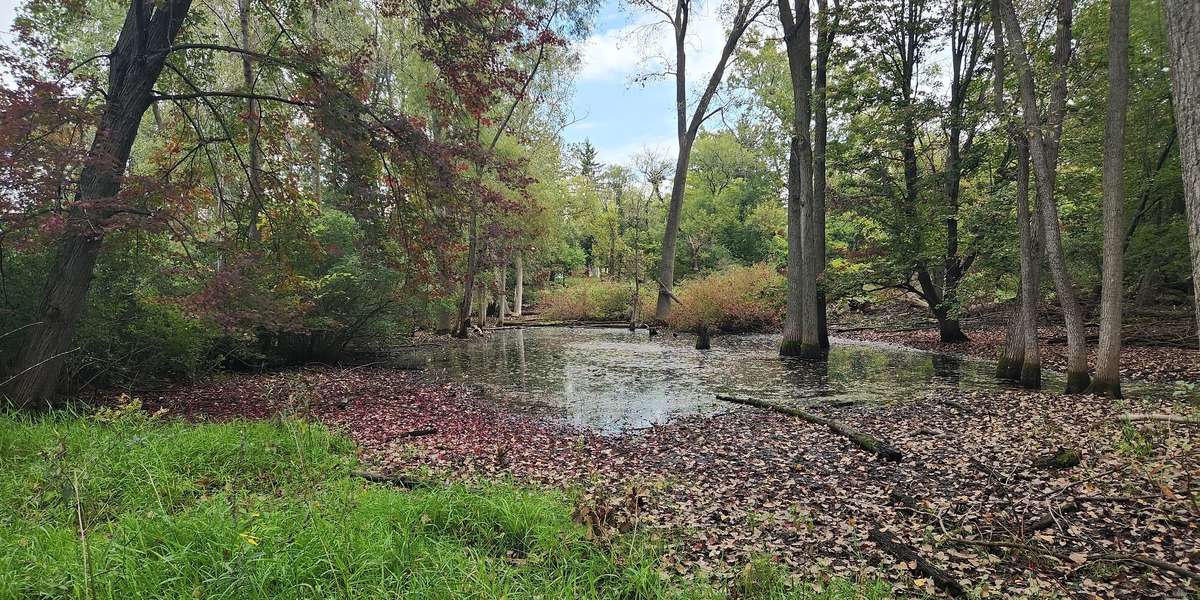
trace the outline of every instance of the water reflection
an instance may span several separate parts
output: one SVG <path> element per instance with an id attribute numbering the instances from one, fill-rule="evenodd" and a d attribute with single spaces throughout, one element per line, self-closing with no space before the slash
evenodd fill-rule
<path id="1" fill-rule="evenodd" d="M 398 358 L 405 363 L 422 363 L 433 376 L 477 386 L 509 401 L 520 403 L 530 412 L 554 414 L 574 424 L 612 432 L 663 422 L 673 417 L 691 414 L 710 414 L 730 409 L 730 405 L 716 401 L 714 394 L 738 395 L 796 404 L 820 402 L 894 402 L 918 397 L 947 388 L 996 388 L 992 365 L 986 362 L 883 345 L 835 339 L 827 362 L 781 360 L 777 355 L 778 335 L 721 336 L 714 338 L 712 351 L 695 351 L 692 339 L 661 336 L 650 340 L 644 331 L 634 333 L 623 329 L 555 328 L 531 328 L 496 331 L 484 339 L 454 342 L 445 347 L 413 349 Z"/>

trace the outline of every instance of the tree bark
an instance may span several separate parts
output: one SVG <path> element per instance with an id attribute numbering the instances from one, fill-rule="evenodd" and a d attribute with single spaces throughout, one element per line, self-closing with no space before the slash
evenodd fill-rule
<path id="1" fill-rule="evenodd" d="M 723 78 L 723 74 L 743 33 L 764 9 L 766 5 L 756 5 L 754 0 L 740 0 L 718 61 L 690 117 L 688 111 L 686 64 L 686 52 L 691 3 L 684 0 L 676 0 L 673 18 L 666 10 L 650 3 L 654 10 L 669 18 L 673 28 L 676 54 L 674 68 L 676 100 L 676 116 L 678 149 L 659 266 L 660 289 L 657 300 L 655 315 L 657 321 L 665 321 L 671 310 L 671 291 L 674 281 L 674 268 L 682 206 L 686 189 L 687 172 L 690 162 L 690 151 L 703 122 L 710 117 L 709 106 Z"/>
<path id="2" fill-rule="evenodd" d="M 1087 350 L 1082 314 L 1067 267 L 1054 188 L 1063 111 L 1066 95 L 1066 73 L 1071 51 L 1072 0 L 1059 0 L 1058 21 L 1053 68 L 1057 70 L 1056 79 L 1051 88 L 1048 131 L 1043 130 L 1037 98 L 1037 91 L 1031 64 L 1025 49 L 1024 36 L 1011 0 L 1001 0 L 1010 57 L 1017 68 L 1023 116 L 1034 172 L 1047 259 L 1063 313 L 1068 338 L 1067 379 L 1066 394 L 1086 392 L 1090 381 Z"/>
<path id="3" fill-rule="evenodd" d="M 15 363 L 14 374 L 4 384 L 7 399 L 18 407 L 42 407 L 54 405 L 64 357 L 68 355 L 92 280 L 94 267 L 104 239 L 104 222 L 120 211 L 111 204 L 121 191 L 124 172 L 143 116 L 153 101 L 153 88 L 162 70 L 167 54 L 147 50 L 170 47 L 182 26 L 192 0 L 172 0 L 146 15 L 150 8 L 143 0 L 136 0 L 130 5 L 117 42 L 110 56 L 107 95 L 92 143 L 80 174 L 75 202 L 70 206 L 37 313 L 41 326 L 32 327 Z"/>
<path id="4" fill-rule="evenodd" d="M 813 203 L 813 159 L 810 128 L 811 114 L 811 15 L 807 0 L 796 2 L 794 15 L 790 0 L 778 0 L 778 7 L 788 59 L 793 103 L 791 140 L 789 145 L 788 208 L 787 306 L 780 355 L 819 359 L 823 354 L 819 337 L 816 280 L 823 254 L 818 248 L 816 218 Z"/>
<path id="5" fill-rule="evenodd" d="M 503 262 L 494 268 L 496 284 L 497 294 L 497 325 L 500 326 L 504 325 L 504 320 L 508 311 L 507 302 L 507 274 Z"/>
<path id="6" fill-rule="evenodd" d="M 470 317 L 472 306 L 472 292 L 475 288 L 475 277 L 478 267 L 478 217 L 476 212 L 472 209 L 468 230 L 468 244 L 467 269 L 464 277 L 463 294 L 459 307 L 455 337 L 465 339 L 469 337 Z"/>
<path id="7" fill-rule="evenodd" d="M 1181 167 L 1190 241 L 1194 303 L 1197 323 L 1200 323 L 1200 4 L 1193 0 L 1164 0 L 1174 109 L 1179 136 Z"/>
<path id="8" fill-rule="evenodd" d="M 1102 282 L 1099 342 L 1096 371 L 1090 387 L 1091 393 L 1121 398 L 1120 365 L 1123 281 L 1124 176 L 1124 144 L 1129 81 L 1129 54 L 1130 0 L 1110 0 L 1108 63 L 1108 80 L 1109 92 L 1103 151 L 1103 170 L 1102 174 L 1104 225 Z"/>
<path id="9" fill-rule="evenodd" d="M 827 184 L 828 108 L 828 65 L 840 24 L 841 12 L 840 1 L 834 0 L 834 12 L 830 11 L 828 0 L 818 0 L 817 51 L 814 63 L 814 90 L 812 102 L 813 118 L 813 195 L 814 231 L 812 251 L 819 253 L 819 268 L 817 274 L 817 323 L 819 346 L 827 351 L 830 347 L 827 317 L 827 305 L 822 282 L 826 264 L 826 206 Z"/>
<path id="10" fill-rule="evenodd" d="M 1020 247 L 1021 292 L 1020 323 L 1023 346 L 1019 382 L 1021 386 L 1030 389 L 1039 389 L 1041 385 L 1041 374 L 1040 351 L 1038 336 L 1038 311 L 1040 287 L 1041 246 L 1038 234 L 1041 213 L 1029 204 L 1030 155 L 1026 141 L 1018 136 L 1014 136 L 1018 150 L 1016 198 L 1017 206 L 1018 232 Z"/>
<path id="11" fill-rule="evenodd" d="M 521 317 L 523 313 L 524 280 L 523 257 L 523 253 L 518 250 L 515 255 L 514 260 L 514 266 L 515 276 L 514 285 L 513 316 Z"/>
<path id="12" fill-rule="evenodd" d="M 252 241 L 258 241 L 261 236 L 258 224 L 262 207 L 262 191 L 261 184 L 262 156 L 259 135 L 261 124 L 258 100 L 252 97 L 247 99 L 247 113 L 246 120 L 249 161 L 248 183 L 249 191 L 248 203 L 250 208 L 246 232 L 247 238 Z M 249 12 L 251 0 L 239 0 L 238 5 L 241 42 L 241 46 L 246 52 L 241 55 L 243 82 L 247 94 L 254 94 L 256 82 L 253 67 L 253 58 L 251 54 Z"/>

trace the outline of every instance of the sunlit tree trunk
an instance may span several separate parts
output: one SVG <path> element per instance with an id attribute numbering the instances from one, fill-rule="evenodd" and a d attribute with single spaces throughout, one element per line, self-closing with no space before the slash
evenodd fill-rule
<path id="1" fill-rule="evenodd" d="M 1108 109 L 1104 136 L 1102 184 L 1104 201 L 1103 258 L 1099 348 L 1095 376 L 1090 385 L 1090 392 L 1117 398 L 1121 397 L 1120 374 L 1121 331 L 1122 321 L 1121 307 L 1123 292 L 1124 175 L 1124 143 L 1129 80 L 1129 58 L 1130 0 L 1110 0 L 1108 63 Z"/>
<path id="2" fill-rule="evenodd" d="M 1194 300 L 1196 321 L 1200 324 L 1200 3 L 1193 0 L 1164 0 L 1170 61 L 1174 111 L 1178 130 L 1184 193 L 1189 229 Z"/>
<path id="3" fill-rule="evenodd" d="M 37 313 L 38 325 L 31 327 L 14 365 L 13 374 L 1 384 L 9 401 L 21 407 L 42 407 L 53 405 L 65 357 L 73 351 L 71 346 L 93 276 L 93 270 L 103 242 L 104 223 L 121 210 L 108 204 L 119 196 L 125 169 L 143 116 L 153 101 L 153 89 L 163 67 L 167 53 L 149 53 L 146 49 L 171 47 L 190 8 L 191 0 L 171 0 L 150 14 L 148 3 L 137 1 L 131 3 L 117 42 L 110 56 L 106 101 L 80 175 L 75 202 L 69 207 L 64 228 L 60 236 Z"/>

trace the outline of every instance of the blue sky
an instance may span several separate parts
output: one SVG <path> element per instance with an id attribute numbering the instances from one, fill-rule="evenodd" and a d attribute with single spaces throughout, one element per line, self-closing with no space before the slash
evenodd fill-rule
<path id="1" fill-rule="evenodd" d="M 575 122 L 562 133 L 569 144 L 588 138 L 599 149 L 601 161 L 608 164 L 627 163 L 633 155 L 645 148 L 673 156 L 676 147 L 673 105 L 674 101 L 673 82 L 662 80 L 636 85 L 631 80 L 636 74 L 662 68 L 654 59 L 672 50 L 673 42 L 669 29 L 655 25 L 655 19 L 645 12 L 625 9 L 621 0 L 607 0 L 600 11 L 591 35 L 580 44 L 582 63 L 576 78 L 572 105 Z M 720 21 L 705 7 L 691 22 L 692 35 L 689 41 L 689 70 L 694 88 L 715 65 L 722 40 Z M 0 0 L 0 35 L 6 39 L 19 0 Z"/>
<path id="2" fill-rule="evenodd" d="M 608 164 L 629 162 L 631 157 L 644 148 L 673 156 L 676 148 L 673 81 L 658 80 L 643 84 L 631 82 L 638 73 L 663 71 L 659 57 L 673 53 L 673 38 L 668 26 L 655 23 L 656 19 L 647 12 L 627 8 L 618 0 L 607 0 L 599 14 L 592 33 L 580 46 L 581 64 L 575 83 L 573 110 L 576 123 L 565 130 L 563 135 L 569 143 L 589 139 L 598 148 L 601 161 Z M 692 21 L 689 43 L 689 79 L 694 87 L 704 80 L 716 64 L 722 41 L 720 20 L 705 7 Z"/>

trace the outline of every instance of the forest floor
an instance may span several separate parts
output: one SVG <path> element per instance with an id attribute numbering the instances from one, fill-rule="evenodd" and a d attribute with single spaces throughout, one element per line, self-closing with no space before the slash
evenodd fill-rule
<path id="1" fill-rule="evenodd" d="M 847 338 L 892 343 L 923 350 L 956 353 L 991 360 L 998 358 L 1006 341 L 1008 310 L 995 309 L 966 318 L 961 325 L 970 341 L 959 343 L 942 343 L 936 325 L 926 310 L 900 303 L 891 303 L 873 310 L 870 314 L 854 313 L 837 319 L 831 327 L 831 335 Z M 1126 309 L 1121 366 L 1122 378 L 1165 383 L 1177 381 L 1200 382 L 1200 352 L 1197 348 L 1196 329 L 1190 306 L 1182 310 Z M 1066 332 L 1055 311 L 1043 311 L 1038 325 L 1042 366 L 1063 372 L 1066 365 Z M 1095 366 L 1098 326 L 1091 324 L 1085 329 L 1089 341 L 1091 365 Z"/>
<path id="2" fill-rule="evenodd" d="M 883 577 L 903 595 L 944 594 L 955 582 L 976 597 L 1196 597 L 1200 580 L 1200 428 L 1190 425 L 1117 421 L 1119 412 L 1194 414 L 1197 408 L 1185 400 L 1166 398 L 1116 401 L 1011 390 L 920 397 L 887 405 L 813 409 L 884 439 L 905 454 L 903 462 L 889 462 L 863 451 L 826 428 L 777 413 L 733 405 L 719 416 L 683 419 L 619 436 L 605 436 L 522 414 L 458 386 L 429 384 L 417 373 L 367 368 L 311 370 L 224 378 L 142 398 L 146 409 L 196 419 L 269 418 L 282 412 L 312 418 L 347 433 L 359 446 L 362 460 L 376 470 L 435 483 L 507 480 L 568 490 L 575 499 L 574 516 L 599 541 L 620 539 L 619 532 L 639 531 L 667 545 L 657 568 L 684 578 L 736 578 L 753 559 L 768 557 L 805 582 L 841 577 L 864 582 Z M 1080 465 L 1055 471 L 1034 468 L 1033 460 L 1062 446 L 1081 451 Z M 890 537 L 915 550 L 922 560 L 895 556 L 870 538 Z M 926 562 L 945 572 L 939 583 L 922 567 Z"/>

